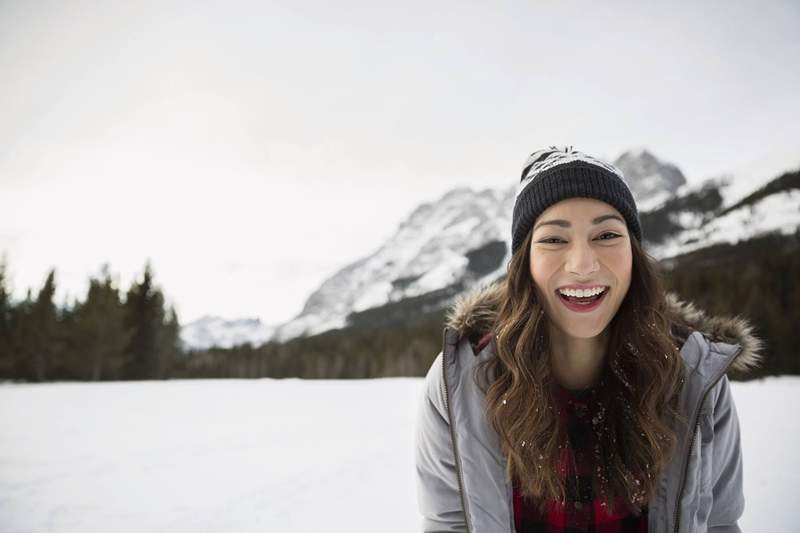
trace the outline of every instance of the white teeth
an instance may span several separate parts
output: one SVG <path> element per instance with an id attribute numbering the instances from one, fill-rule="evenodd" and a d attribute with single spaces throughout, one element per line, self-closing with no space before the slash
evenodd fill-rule
<path id="1" fill-rule="evenodd" d="M 597 287 L 590 289 L 557 289 L 561 294 L 574 297 L 585 297 L 594 296 L 599 294 L 605 291 L 606 287 Z"/>

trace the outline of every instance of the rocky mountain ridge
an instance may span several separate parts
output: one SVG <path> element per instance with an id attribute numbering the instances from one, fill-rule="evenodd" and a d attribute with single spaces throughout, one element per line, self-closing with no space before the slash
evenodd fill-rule
<path id="1" fill-rule="evenodd" d="M 300 313 L 286 324 L 266 326 L 257 321 L 227 321 L 207 317 L 204 323 L 193 322 L 182 329 L 185 346 L 200 349 L 214 345 L 223 346 L 246 342 L 256 345 L 269 340 L 284 342 L 295 337 L 311 335 L 356 324 L 389 322 L 402 319 L 412 313 L 444 306 L 459 292 L 502 276 L 510 256 L 510 228 L 516 184 L 503 190 L 455 188 L 436 201 L 420 205 L 399 226 L 395 234 L 370 256 L 357 260 L 331 276 L 309 297 Z M 624 172 L 639 207 L 644 233 L 644 248 L 654 257 L 663 260 L 721 242 L 739 242 L 770 231 L 795 232 L 800 225 L 800 183 L 795 189 L 792 180 L 745 201 L 764 186 L 777 180 L 780 171 L 800 167 L 800 157 L 766 162 L 744 170 L 713 177 L 692 187 L 676 165 L 662 161 L 645 149 L 637 148 L 621 154 L 613 163 Z"/>

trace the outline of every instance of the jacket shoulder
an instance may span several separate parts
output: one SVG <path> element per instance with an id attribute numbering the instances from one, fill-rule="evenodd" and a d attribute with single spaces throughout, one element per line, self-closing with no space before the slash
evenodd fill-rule
<path id="1" fill-rule="evenodd" d="M 698 308 L 694 303 L 680 300 L 675 293 L 669 292 L 666 295 L 667 308 L 673 336 L 682 352 L 685 352 L 691 342 L 697 343 L 698 351 L 696 357 L 719 357 L 726 359 L 726 370 L 740 375 L 762 366 L 764 342 L 755 333 L 754 326 L 745 318 L 738 316 L 713 316 Z M 699 364 L 699 361 L 686 361 L 690 363 Z"/>
<path id="2" fill-rule="evenodd" d="M 441 350 L 434 360 L 426 374 L 423 387 L 424 394 L 439 413 L 442 418 L 447 419 L 447 413 L 443 390 L 443 370 L 442 366 L 443 362 L 443 353 Z"/>

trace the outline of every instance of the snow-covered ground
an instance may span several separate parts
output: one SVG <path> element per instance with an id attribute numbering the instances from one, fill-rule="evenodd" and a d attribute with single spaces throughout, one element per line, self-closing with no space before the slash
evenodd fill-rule
<path id="1" fill-rule="evenodd" d="M 106 383 L 4 384 L 0 389 L 0 530 L 5 533 L 32 532 L 256 532 L 408 532 L 420 530 L 414 482 L 413 429 L 422 380 L 417 377 L 373 380 L 306 381 L 300 380 L 216 380 Z M 742 427 L 747 507 L 740 525 L 743 531 L 794 532 L 794 489 L 800 485 L 800 418 L 787 415 L 787 406 L 800 404 L 800 376 L 732 384 Z"/>

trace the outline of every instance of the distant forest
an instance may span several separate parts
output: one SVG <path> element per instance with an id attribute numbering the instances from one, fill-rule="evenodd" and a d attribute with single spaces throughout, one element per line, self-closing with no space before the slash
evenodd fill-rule
<path id="1" fill-rule="evenodd" d="M 50 271 L 43 286 L 34 299 L 29 288 L 25 299 L 16 303 L 11 301 L 6 278 L 7 265 L 4 258 L 0 268 L 0 379 L 37 382 L 57 380 L 74 380 L 87 381 L 110 380 L 160 379 L 171 377 L 173 363 L 180 360 L 179 323 L 173 308 L 165 309 L 163 291 L 154 285 L 152 267 L 147 263 L 141 280 L 133 282 L 123 297 L 105 264 L 99 279 L 92 278 L 85 299 L 67 307 L 57 307 L 53 301 L 56 286 L 54 269 Z"/>
<path id="2" fill-rule="evenodd" d="M 6 284 L 6 263 L 0 264 L 0 379 L 22 381 L 80 380 L 85 381 L 186 378 L 230 378 L 289 377 L 330 379 L 423 376 L 440 350 L 445 309 L 426 313 L 412 312 L 398 321 L 396 314 L 386 321 L 350 327 L 279 343 L 269 342 L 260 346 L 242 345 L 235 348 L 181 351 L 179 338 L 180 325 L 174 309 L 165 308 L 163 291 L 154 284 L 152 267 L 147 263 L 143 276 L 123 293 L 114 283 L 106 266 L 98 279 L 91 279 L 87 296 L 66 309 L 54 305 L 55 274 L 53 270 L 34 299 L 29 289 L 26 299 L 12 303 Z M 763 368 L 740 378 L 750 379 L 767 375 L 800 374 L 797 326 L 800 322 L 800 230 L 790 235 L 772 234 L 734 245 L 725 244 L 709 247 L 662 264 L 667 288 L 712 315 L 739 316 L 749 320 L 766 346 Z"/>

